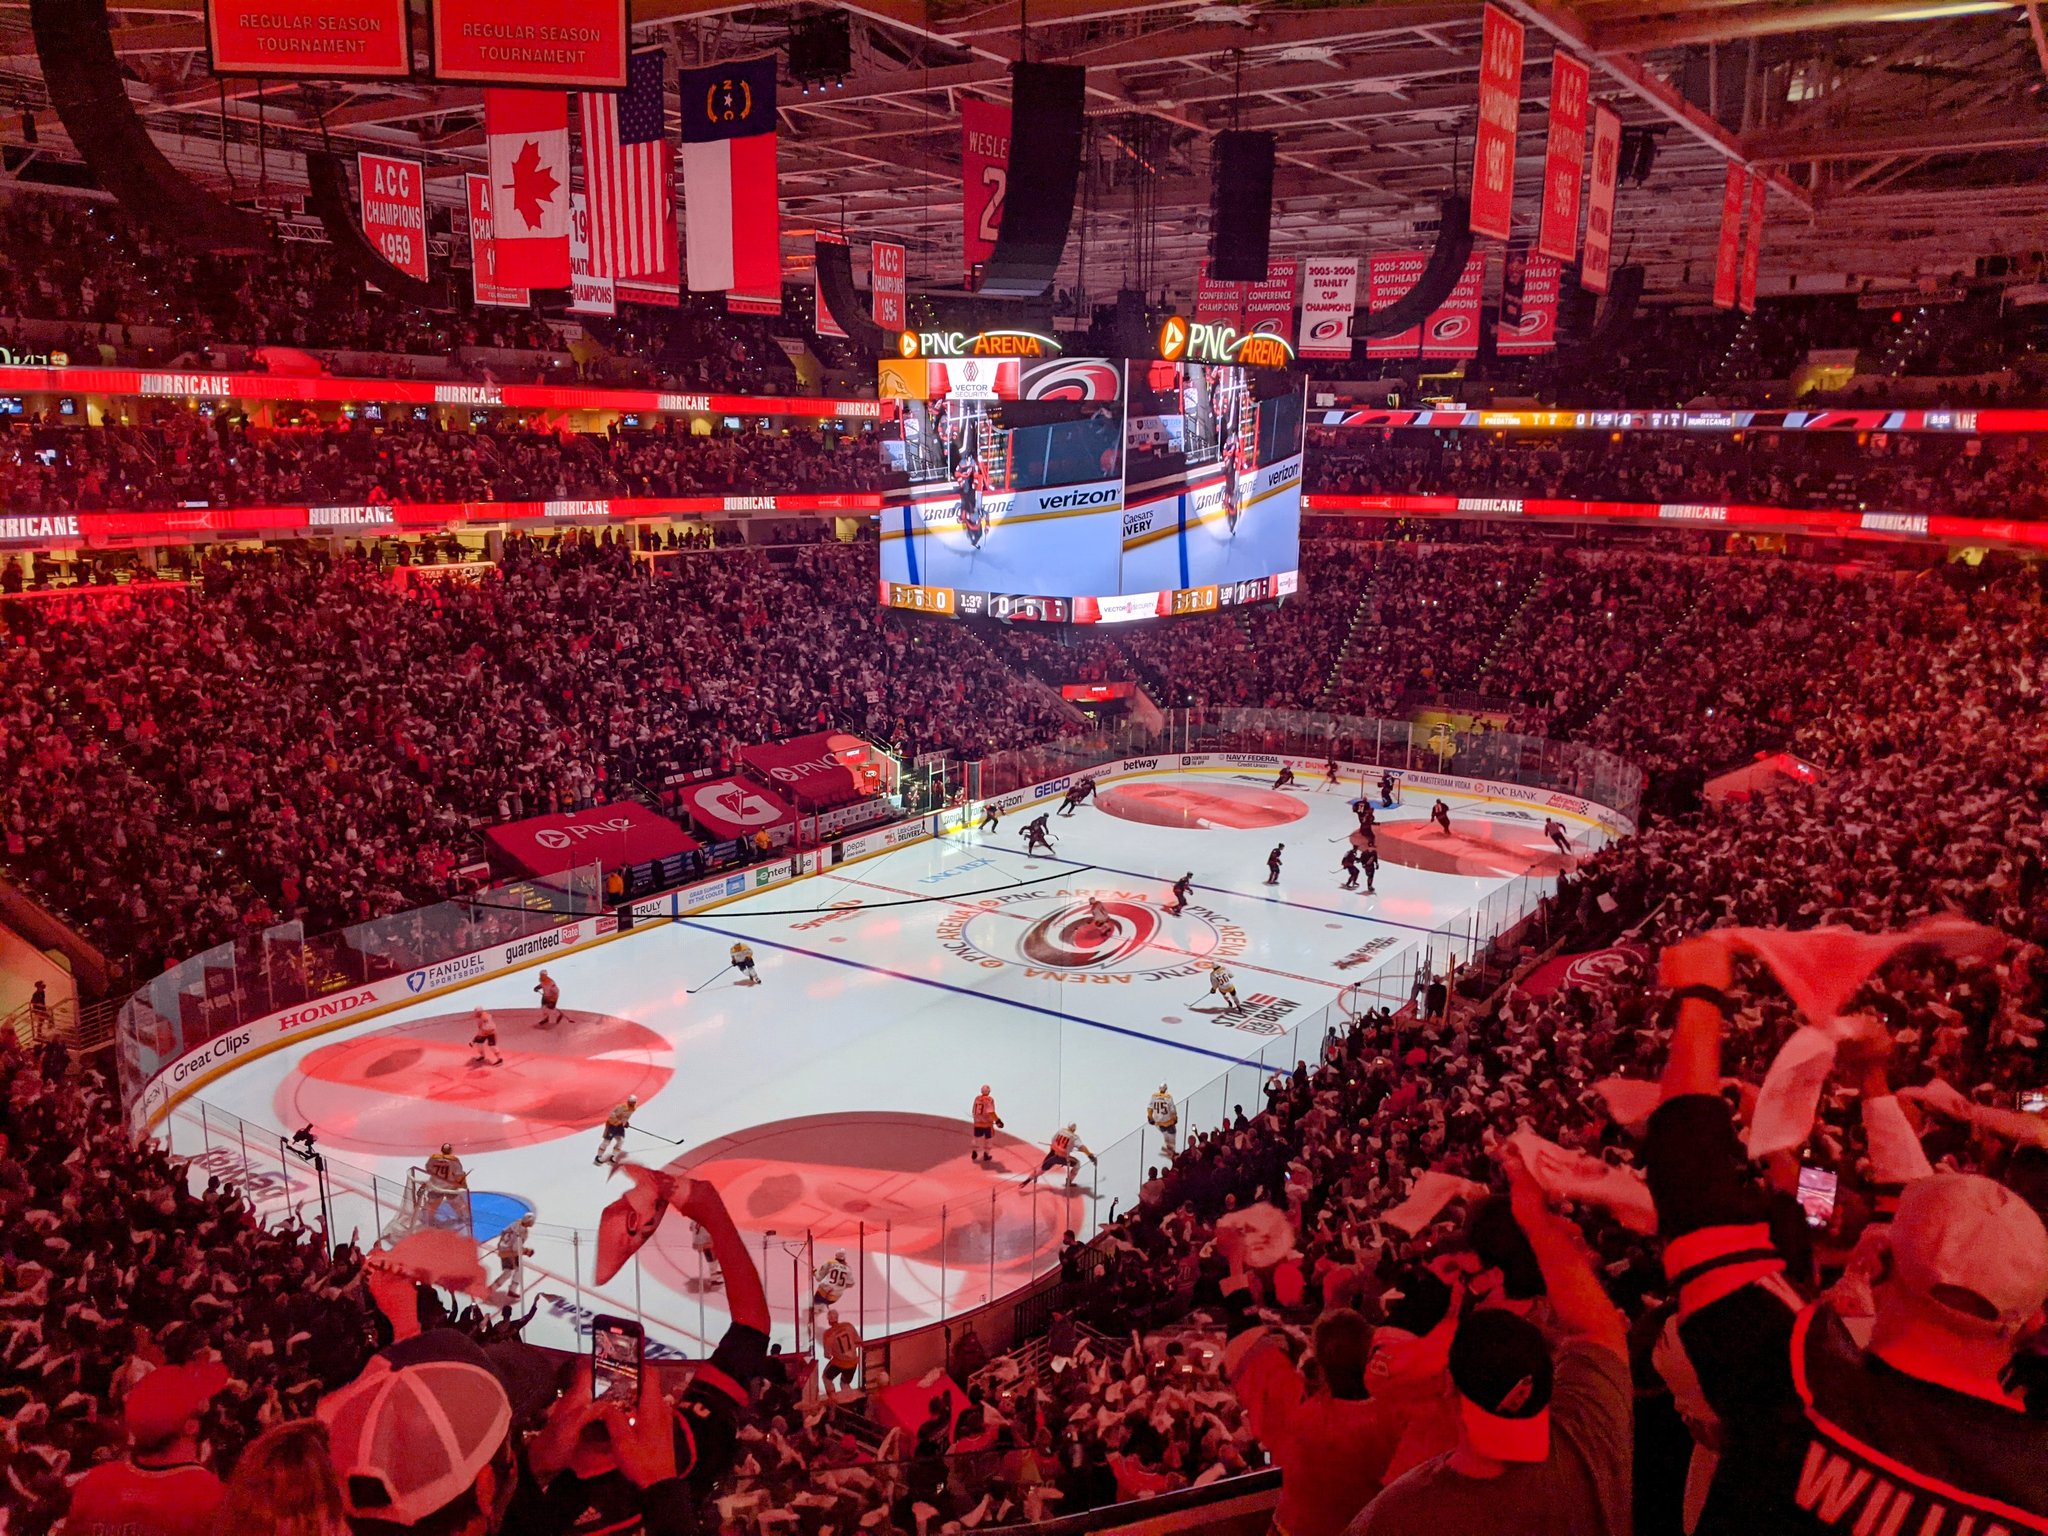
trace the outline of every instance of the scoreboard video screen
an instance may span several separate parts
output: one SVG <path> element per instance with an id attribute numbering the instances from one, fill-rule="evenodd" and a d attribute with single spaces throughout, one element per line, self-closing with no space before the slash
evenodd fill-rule
<path id="1" fill-rule="evenodd" d="M 884 386 L 900 407 L 882 447 L 889 491 L 903 498 L 881 514 L 881 601 L 908 611 L 1058 623 L 1108 623 L 1204 611 L 1290 595 L 1298 586 L 1302 449 L 1306 416 L 1303 378 L 1290 370 L 1193 361 L 925 355 L 884 363 Z"/>

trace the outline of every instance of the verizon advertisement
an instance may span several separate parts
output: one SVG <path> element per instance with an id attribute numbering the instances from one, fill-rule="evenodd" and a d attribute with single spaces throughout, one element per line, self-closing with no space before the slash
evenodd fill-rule
<path id="1" fill-rule="evenodd" d="M 1349 357 L 1352 347 L 1350 328 L 1357 301 L 1358 261 L 1354 258 L 1308 258 L 1302 288 L 1300 326 L 1296 351 L 1299 357 L 1340 359 Z"/>
<path id="2" fill-rule="evenodd" d="M 424 281 L 428 274 L 423 166 L 421 162 L 369 153 L 358 153 L 358 172 L 361 222 L 365 236 L 387 262 L 413 278 Z"/>
<path id="3" fill-rule="evenodd" d="M 1474 234 L 1507 241 L 1511 233 L 1516 148 L 1524 48 L 1524 26 L 1490 4 L 1484 8 L 1470 224 Z"/>
<path id="4" fill-rule="evenodd" d="M 413 74 L 406 0 L 208 0 L 204 7 L 211 74 L 298 78 L 403 79 Z"/>
<path id="5" fill-rule="evenodd" d="M 628 24 L 626 0 L 428 0 L 428 22 L 433 75 L 440 80 L 503 86 L 623 90 L 627 83 Z"/>

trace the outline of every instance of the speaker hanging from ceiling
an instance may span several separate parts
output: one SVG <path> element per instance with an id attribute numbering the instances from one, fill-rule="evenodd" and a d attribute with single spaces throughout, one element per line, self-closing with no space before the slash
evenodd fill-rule
<path id="1" fill-rule="evenodd" d="M 1589 330 L 1577 346 L 1588 352 L 1602 352 L 1615 345 L 1634 321 L 1645 283 L 1645 267 L 1640 264 L 1625 264 L 1614 271 L 1607 296 Z"/>
<path id="2" fill-rule="evenodd" d="M 1081 164 L 1086 74 L 1082 67 L 1021 62 L 1012 65 L 1012 124 L 1005 197 L 998 237 L 984 268 L 978 293 L 993 298 L 1034 298 L 1045 294 L 1052 284 L 1070 231 Z"/>
<path id="3" fill-rule="evenodd" d="M 829 314 L 846 333 L 849 344 L 865 355 L 876 356 L 894 352 L 896 338 L 872 319 L 870 305 L 856 286 L 853 274 L 851 248 L 845 241 L 821 239 L 816 242 L 817 291 Z"/>
<path id="4" fill-rule="evenodd" d="M 1214 141 L 1211 258 L 1211 277 L 1224 282 L 1264 282 L 1268 274 L 1276 136 L 1268 131 L 1229 130 L 1218 133 Z"/>
<path id="5" fill-rule="evenodd" d="M 1396 335 L 1417 326 L 1442 305 L 1464 273 L 1474 240 L 1469 224 L 1469 201 L 1455 194 L 1445 198 L 1441 206 L 1439 230 L 1423 272 L 1410 290 L 1381 310 L 1372 311 L 1354 320 L 1353 337 L 1363 339 Z"/>
<path id="6" fill-rule="evenodd" d="M 268 226 L 259 215 L 232 206 L 175 169 L 156 146 L 129 100 L 115 53 L 105 0 L 30 0 L 30 22 L 45 84 L 53 106 L 90 172 L 123 206 L 160 233 L 191 249 L 220 253 L 257 252 L 268 245 Z"/>
<path id="7" fill-rule="evenodd" d="M 319 219 L 330 240 L 332 251 L 348 271 L 399 301 L 432 310 L 445 311 L 454 309 L 448 277 L 422 281 L 393 266 L 370 244 L 357 222 L 343 157 L 327 152 L 308 152 L 305 158 L 309 187 L 307 209 Z"/>

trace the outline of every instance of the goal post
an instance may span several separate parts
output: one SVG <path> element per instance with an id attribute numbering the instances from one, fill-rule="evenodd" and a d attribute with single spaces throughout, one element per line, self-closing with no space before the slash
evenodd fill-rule
<path id="1" fill-rule="evenodd" d="M 436 1179 L 425 1168 L 416 1166 L 408 1170 L 403 1202 L 379 1237 L 387 1244 L 418 1231 L 431 1230 L 455 1232 L 474 1242 L 474 1227 L 470 1193 L 465 1185 L 450 1184 Z"/>

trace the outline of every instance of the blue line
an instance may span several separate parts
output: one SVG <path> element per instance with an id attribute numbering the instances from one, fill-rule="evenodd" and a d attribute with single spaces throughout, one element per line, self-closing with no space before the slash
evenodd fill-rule
<path id="1" fill-rule="evenodd" d="M 1102 1022 L 900 971 L 749 934 L 743 934 L 691 919 L 677 919 L 677 924 L 819 960 L 1042 1015 L 1051 1018 L 1138 1039 L 1236 1065 L 1259 1064 L 1256 1055 L 1241 1058 Z"/>
<path id="2" fill-rule="evenodd" d="M 1187 514 L 1190 498 L 1190 493 L 1183 489 L 1177 496 L 1178 529 L 1176 543 L 1178 552 L 1180 587 L 1185 588 L 1190 585 L 1189 572 L 1189 556 L 1187 542 Z"/>
<path id="3" fill-rule="evenodd" d="M 906 553 L 906 571 L 910 585 L 920 585 L 913 519 L 913 508 L 907 501 L 902 508 L 903 539 Z"/>

